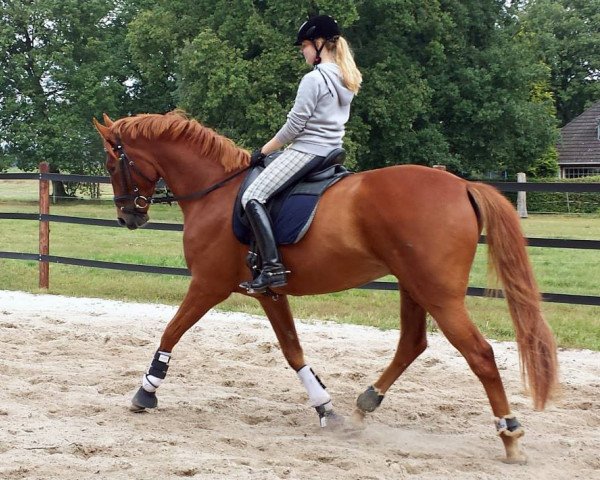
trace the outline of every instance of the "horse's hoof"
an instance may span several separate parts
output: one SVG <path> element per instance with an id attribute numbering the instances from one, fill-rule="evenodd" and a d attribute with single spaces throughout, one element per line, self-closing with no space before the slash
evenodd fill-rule
<path id="1" fill-rule="evenodd" d="M 359 395 L 356 403 L 358 408 L 364 412 L 372 412 L 378 407 L 379 407 L 384 397 L 385 396 L 380 393 L 371 385 L 366 391 Z"/>
<path id="2" fill-rule="evenodd" d="M 521 452 L 517 453 L 519 454 L 512 455 L 503 459 L 502 460 L 503 463 L 508 464 L 525 465 L 528 463 L 528 459 L 526 455 Z"/>
<path id="3" fill-rule="evenodd" d="M 141 387 L 140 387 L 133 398 L 131 403 L 130 410 L 135 412 L 139 412 L 143 411 L 147 408 L 156 408 L 158 401 L 155 392 L 148 392 Z"/>
<path id="4" fill-rule="evenodd" d="M 132 402 L 129 407 L 129 411 L 133 412 L 134 413 L 138 413 L 146 411 L 146 409 L 147 408 L 136 405 Z"/>
<path id="5" fill-rule="evenodd" d="M 320 421 L 320 427 L 332 430 L 339 428 L 344 424 L 345 420 L 343 416 L 338 414 L 333 411 L 331 400 L 325 404 L 315 407 Z"/>
<path id="6" fill-rule="evenodd" d="M 358 408 L 356 408 L 350 417 L 352 425 L 354 428 L 363 429 L 366 427 L 365 420 L 366 415 L 365 411 L 362 410 Z"/>
<path id="7" fill-rule="evenodd" d="M 506 457 L 501 459 L 502 462 L 508 464 L 514 464 L 523 465 L 527 464 L 528 460 L 527 456 L 523 452 L 518 446 L 516 441 L 504 446 L 506 447 Z"/>
<path id="8" fill-rule="evenodd" d="M 344 416 L 337 414 L 332 410 L 327 412 L 322 416 L 320 416 L 320 426 L 328 430 L 337 430 L 343 427 L 345 423 L 345 419 Z"/>

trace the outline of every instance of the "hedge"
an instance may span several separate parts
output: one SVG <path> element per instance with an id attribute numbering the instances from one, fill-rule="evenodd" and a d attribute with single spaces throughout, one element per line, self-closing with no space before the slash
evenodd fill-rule
<path id="1" fill-rule="evenodd" d="M 593 213 L 600 214 L 600 192 L 596 193 L 573 193 L 545 192 L 527 192 L 527 211 L 531 213 Z M 536 179 L 534 183 L 600 183 L 600 176 L 593 176 L 574 179 Z M 516 204 L 517 193 L 510 193 L 506 195 Z"/>

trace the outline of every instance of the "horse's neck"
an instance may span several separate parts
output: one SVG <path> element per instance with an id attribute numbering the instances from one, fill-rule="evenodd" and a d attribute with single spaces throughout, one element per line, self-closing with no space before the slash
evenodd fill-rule
<path id="1" fill-rule="evenodd" d="M 235 172 L 227 172 L 217 159 L 201 157 L 190 148 L 174 147 L 158 151 L 157 160 L 161 173 L 171 192 L 177 197 L 190 195 L 209 188 L 222 181 Z M 224 195 L 235 196 L 235 191 L 231 189 L 232 184 L 240 182 L 229 182 L 224 188 L 218 189 L 211 193 L 211 197 Z M 184 212 L 192 205 L 205 204 L 202 199 L 189 202 L 180 202 L 180 206 Z"/>
<path id="2" fill-rule="evenodd" d="M 173 193 L 177 196 L 185 196 L 211 186 L 225 178 L 228 174 L 220 163 L 215 159 L 199 157 L 197 153 L 188 148 L 175 147 L 167 150 L 159 157 L 158 162 L 164 179 Z"/>

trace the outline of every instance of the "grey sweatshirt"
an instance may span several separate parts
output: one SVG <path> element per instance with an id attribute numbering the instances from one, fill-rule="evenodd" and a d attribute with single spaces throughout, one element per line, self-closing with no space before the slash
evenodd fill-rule
<path id="1" fill-rule="evenodd" d="M 335 148 L 342 147 L 342 139 L 345 133 L 345 123 L 349 120 L 350 106 L 354 94 L 344 86 L 339 67 L 334 63 L 322 63 L 303 77 L 299 85 L 294 105 L 287 117 L 287 121 L 274 137 L 283 144 L 291 143 L 290 148 L 306 153 L 323 156 Z"/>

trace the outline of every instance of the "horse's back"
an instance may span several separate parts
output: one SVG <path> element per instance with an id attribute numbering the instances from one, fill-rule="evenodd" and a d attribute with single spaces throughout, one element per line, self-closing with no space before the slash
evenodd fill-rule
<path id="1" fill-rule="evenodd" d="M 363 172 L 356 175 L 364 184 L 364 195 L 376 199 L 391 196 L 409 206 L 413 204 L 425 204 L 461 201 L 462 195 L 466 190 L 466 181 L 454 175 L 444 171 L 418 165 L 401 165 Z"/>
<path id="2" fill-rule="evenodd" d="M 317 210 L 313 225 L 296 250 L 292 247 L 287 254 L 292 263 L 319 270 L 323 276 L 327 267 L 344 272 L 343 289 L 392 273 L 401 278 L 418 277 L 419 273 L 434 274 L 450 262 L 461 267 L 450 272 L 459 278 L 457 285 L 466 284 L 479 235 L 477 218 L 467 192 L 467 182 L 449 173 L 416 165 L 390 167 L 359 173 L 346 178 L 325 193 Z M 303 255 L 307 251 L 311 252 L 310 260 Z"/>
<path id="3" fill-rule="evenodd" d="M 394 233 L 390 237 L 390 241 L 397 241 L 397 234 L 402 238 L 418 238 L 420 243 L 425 244 L 436 241 L 435 236 L 440 234 L 469 235 L 476 240 L 479 233 L 475 212 L 469 199 L 466 181 L 449 173 L 431 168 L 414 165 L 407 165 L 387 168 L 365 172 L 355 197 L 354 208 L 366 230 L 371 232 L 375 231 L 375 237 L 381 237 L 386 229 Z"/>
<path id="4" fill-rule="evenodd" d="M 406 232 L 414 228 L 424 234 L 453 222 L 462 221 L 463 225 L 476 221 L 475 212 L 469 199 L 466 181 L 449 173 L 431 168 L 415 165 L 402 165 L 373 170 L 353 175 L 332 188 L 325 200 L 323 210 L 337 207 L 338 213 L 342 204 L 344 209 L 349 209 L 349 217 L 355 222 L 376 227 L 372 222 L 377 222 L 378 230 L 389 224 L 397 232 L 396 226 L 401 223 Z"/>

